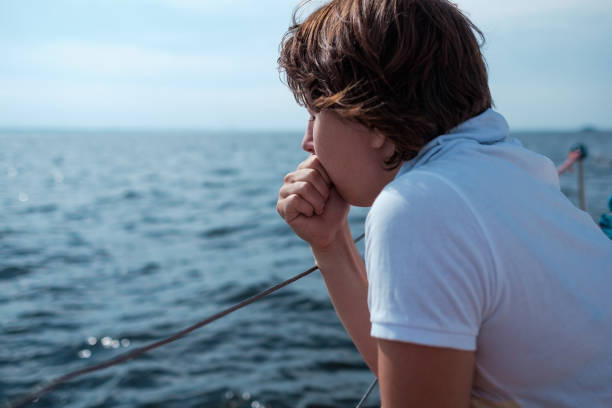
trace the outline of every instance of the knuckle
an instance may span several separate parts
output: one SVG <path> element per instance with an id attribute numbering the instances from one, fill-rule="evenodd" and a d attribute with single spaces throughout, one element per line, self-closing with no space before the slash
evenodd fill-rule
<path id="1" fill-rule="evenodd" d="M 308 173 L 306 174 L 306 178 L 309 182 L 314 183 L 321 179 L 320 173 L 315 169 L 309 169 Z"/>
<path id="2" fill-rule="evenodd" d="M 312 168 L 309 168 L 307 171 L 307 178 L 311 180 L 313 180 L 317 175 L 317 170 Z"/>
<path id="3" fill-rule="evenodd" d="M 298 167 L 299 168 L 308 168 L 312 167 L 313 163 L 315 163 L 317 159 L 315 155 L 310 155 L 310 156 L 303 161 L 302 161 Z"/>
<path id="4" fill-rule="evenodd" d="M 291 206 L 294 206 L 296 203 L 298 199 L 298 196 L 295 194 L 290 194 L 286 199 L 287 204 Z"/>
<path id="5" fill-rule="evenodd" d="M 309 195 L 310 196 L 315 195 L 319 192 L 318 191 L 311 183 L 305 183 L 304 187 L 305 193 Z"/>
<path id="6" fill-rule="evenodd" d="M 283 184 L 279 189 L 279 193 L 278 194 L 279 198 L 285 198 L 287 194 L 287 184 Z"/>

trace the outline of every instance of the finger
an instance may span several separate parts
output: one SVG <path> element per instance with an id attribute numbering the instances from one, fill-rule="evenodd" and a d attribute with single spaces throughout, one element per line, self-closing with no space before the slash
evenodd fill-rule
<path id="1" fill-rule="evenodd" d="M 298 165 L 298 169 L 311 168 L 317 170 L 328 185 L 331 184 L 331 180 L 327 172 L 316 155 L 312 154 L 308 158 Z"/>
<path id="2" fill-rule="evenodd" d="M 319 215 L 323 213 L 327 198 L 321 195 L 317 188 L 312 183 L 305 181 L 297 181 L 299 182 L 287 183 L 282 186 L 279 192 L 279 198 L 285 198 L 296 194 L 309 203 Z"/>
<path id="3" fill-rule="evenodd" d="M 305 160 L 298 165 L 298 169 L 304 169 L 309 168 L 317 170 L 328 185 L 332 182 L 327 172 L 317 156 L 312 154 Z"/>
<path id="4" fill-rule="evenodd" d="M 319 171 L 315 169 L 309 168 L 305 168 L 303 169 L 299 169 L 294 172 L 287 174 L 284 180 L 284 184 L 288 184 L 306 182 L 312 184 L 323 198 L 325 202 L 329 196 L 329 186 L 321 176 Z"/>
<path id="5" fill-rule="evenodd" d="M 279 199 L 277 203 L 277 210 L 281 217 L 288 223 L 289 223 L 296 218 L 301 215 L 309 217 L 314 214 L 314 208 L 306 201 L 296 194 L 294 194 L 282 199 Z"/>

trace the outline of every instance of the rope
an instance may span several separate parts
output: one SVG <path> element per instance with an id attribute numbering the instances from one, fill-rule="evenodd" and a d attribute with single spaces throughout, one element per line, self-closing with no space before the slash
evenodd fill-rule
<path id="1" fill-rule="evenodd" d="M 580 151 L 578 150 L 574 150 L 569 153 L 567 158 L 564 163 L 562 163 L 559 167 L 558 165 L 557 172 L 559 176 L 569 170 L 572 171 L 572 167 L 574 163 L 582 159 L 582 156 Z"/>
<path id="2" fill-rule="evenodd" d="M 104 369 L 138 357 L 147 352 L 177 340 L 196 330 L 209 324 L 229 314 L 255 302 L 284 287 L 310 274 L 319 268 L 316 265 L 292 277 L 238 303 L 206 318 L 197 323 L 166 338 L 124 354 L 115 358 L 82 369 L 76 370 L 49 382 L 49 383 L 38 390 L 29 394 L 25 397 L 13 404 L 8 403 L 8 408 L 21 408 L 36 400 L 44 394 L 54 389 L 61 384 L 86 374 Z M 362 234 L 353 241 L 356 243 L 363 239 L 366 234 Z"/>
<path id="3" fill-rule="evenodd" d="M 376 377 L 370 385 L 366 392 L 361 399 L 356 408 L 362 408 L 363 404 L 365 403 L 371 392 L 372 392 L 378 381 L 378 380 Z"/>

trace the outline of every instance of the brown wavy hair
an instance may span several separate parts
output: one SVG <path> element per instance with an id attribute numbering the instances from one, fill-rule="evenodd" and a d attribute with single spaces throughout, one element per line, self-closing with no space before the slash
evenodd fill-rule
<path id="1" fill-rule="evenodd" d="M 343 118 L 354 121 L 381 132 L 395 143 L 395 153 L 385 164 L 390 168 L 395 168 L 403 161 L 413 158 L 424 145 L 437 136 L 445 133 L 466 120 L 483 112 L 492 106 L 485 61 L 480 48 L 484 41 L 482 32 L 453 4 L 446 0 L 333 0 L 314 11 L 302 22 L 298 22 L 297 14 L 308 1 L 302 1 L 293 14 L 293 24 L 283 38 L 280 48 L 279 68 L 298 103 L 314 111 L 333 110 Z"/>

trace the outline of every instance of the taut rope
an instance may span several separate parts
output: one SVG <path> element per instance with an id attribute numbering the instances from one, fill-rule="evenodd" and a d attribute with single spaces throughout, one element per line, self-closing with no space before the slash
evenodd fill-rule
<path id="1" fill-rule="evenodd" d="M 175 341 L 198 329 L 207 325 L 229 314 L 255 302 L 284 287 L 310 274 L 319 268 L 316 265 L 292 277 L 242 301 L 206 318 L 195 324 L 166 338 L 111 359 L 79 370 L 76 370 L 49 382 L 49 383 L 38 390 L 29 394 L 25 397 L 13 404 L 8 403 L 8 408 L 21 408 L 36 400 L 42 395 L 52 390 L 61 384 L 83 375 L 110 367 L 138 357 L 149 351 Z M 360 408 L 375 384 L 374 382 L 357 407 Z M 366 234 L 362 234 L 353 241 L 356 243 L 363 239 Z"/>
<path id="2" fill-rule="evenodd" d="M 379 379 L 375 378 L 368 388 L 366 392 L 361 399 L 356 408 L 362 408 L 362 407 L 366 401 L 370 394 L 372 392 L 378 381 L 378 380 Z"/>

